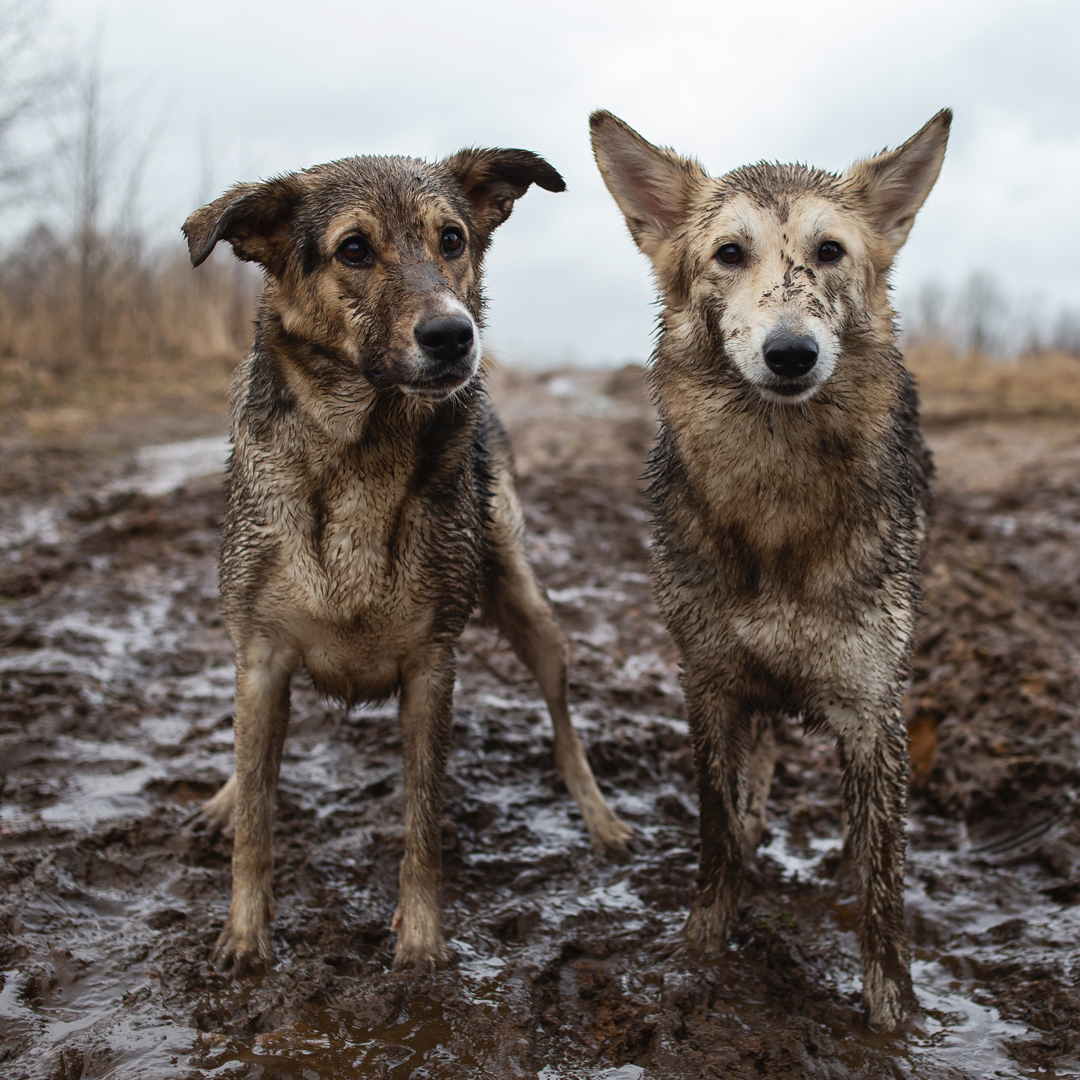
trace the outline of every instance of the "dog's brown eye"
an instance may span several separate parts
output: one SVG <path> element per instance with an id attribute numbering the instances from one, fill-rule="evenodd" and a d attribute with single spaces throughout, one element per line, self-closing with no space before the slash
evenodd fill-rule
<path id="1" fill-rule="evenodd" d="M 348 238 L 339 246 L 338 255 L 341 260 L 348 265 L 355 266 L 365 265 L 372 261 L 372 252 L 366 241 L 361 237 L 352 236 Z"/>
<path id="2" fill-rule="evenodd" d="M 736 265 L 743 262 L 744 256 L 743 251 L 739 245 L 731 243 L 721 246 L 718 251 L 716 257 L 723 263 L 730 265 Z"/>
<path id="3" fill-rule="evenodd" d="M 835 262 L 842 256 L 843 250 L 837 242 L 831 241 L 826 241 L 819 246 L 818 256 L 819 262 Z"/>
<path id="4" fill-rule="evenodd" d="M 441 241 L 441 249 L 444 254 L 449 257 L 454 257 L 460 255 L 463 251 L 465 247 L 465 241 L 461 230 L 455 227 L 448 227 L 443 230 Z"/>

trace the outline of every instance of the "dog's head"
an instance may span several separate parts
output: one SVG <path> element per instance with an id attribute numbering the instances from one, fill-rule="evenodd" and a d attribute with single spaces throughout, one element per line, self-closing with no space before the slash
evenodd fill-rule
<path id="1" fill-rule="evenodd" d="M 341 160 L 263 182 L 235 185 L 218 200 L 192 213 L 183 226 L 193 266 L 204 262 L 220 239 L 229 242 L 238 258 L 259 263 L 267 272 L 266 305 L 279 320 L 284 333 L 317 350 L 322 383 L 327 362 L 339 381 L 333 389 L 340 394 L 357 383 L 368 389 L 394 388 L 419 398 L 440 400 L 468 383 L 479 370 L 482 260 L 492 234 L 533 182 L 550 191 L 564 191 L 563 178 L 541 157 L 520 149 L 466 149 L 436 164 L 401 157 L 360 157 Z"/>
<path id="2" fill-rule="evenodd" d="M 844 360 L 893 339 L 892 313 L 887 300 L 888 272 L 941 168 L 952 114 L 944 109 L 901 147 L 856 164 L 842 176 L 802 167 L 762 164 L 740 168 L 719 179 L 710 178 L 698 162 L 651 144 L 608 111 L 591 115 L 593 149 L 606 185 L 625 215 L 633 239 L 650 259 L 667 306 L 666 328 L 688 337 L 686 344 L 708 354 L 723 373 L 749 384 L 766 400 L 793 404 L 810 399 Z"/>

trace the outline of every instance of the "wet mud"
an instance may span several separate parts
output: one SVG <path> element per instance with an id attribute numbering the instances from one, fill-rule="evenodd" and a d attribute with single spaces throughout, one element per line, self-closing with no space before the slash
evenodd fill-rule
<path id="1" fill-rule="evenodd" d="M 895 1037 L 869 1031 L 862 1018 L 852 882 L 840 860 L 839 776 L 832 742 L 788 723 L 768 809 L 771 835 L 747 870 L 732 947 L 708 960 L 687 956 L 679 936 L 692 893 L 697 849 L 692 767 L 673 653 L 656 615 L 647 577 L 647 521 L 637 477 L 653 429 L 636 370 L 617 374 L 497 378 L 495 395 L 516 442 L 535 564 L 573 641 L 572 707 L 603 790 L 639 838 L 628 862 L 598 859 L 554 768 L 549 726 L 534 683 L 493 633 L 470 627 L 461 644 L 444 825 L 444 925 L 457 959 L 446 969 L 393 972 L 391 923 L 403 834 L 399 736 L 392 706 L 344 711 L 298 680 L 282 775 L 275 849 L 275 969 L 260 977 L 232 982 L 208 963 L 228 905 L 230 838 L 207 833 L 194 812 L 231 772 L 232 651 L 217 607 L 215 563 L 220 519 L 220 437 L 106 457 L 85 448 L 3 448 L 0 608 L 0 1073 L 13 1079 L 90 1077 L 457 1078 L 1074 1077 L 1080 1072 L 1080 435 L 1063 427 L 985 424 L 930 432 L 943 470 L 926 605 L 907 707 L 914 755 L 906 902 L 922 1016 Z"/>

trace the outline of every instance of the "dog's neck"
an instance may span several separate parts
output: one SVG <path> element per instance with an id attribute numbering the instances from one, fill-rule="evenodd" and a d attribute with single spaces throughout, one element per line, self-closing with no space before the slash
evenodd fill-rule
<path id="1" fill-rule="evenodd" d="M 885 349 L 852 363 L 841 362 L 834 376 L 809 401 L 796 405 L 768 402 L 749 384 L 718 374 L 716 367 L 686 363 L 685 355 L 667 354 L 660 341 L 651 374 L 662 430 L 652 470 L 658 481 L 653 492 L 665 491 L 661 478 L 671 469 L 684 473 L 696 496 L 700 527 L 707 532 L 737 521 L 765 547 L 788 542 L 809 528 L 827 531 L 856 503 L 861 508 L 859 520 L 875 518 L 874 506 L 896 484 L 905 466 L 893 435 L 897 414 L 903 410 L 908 377 L 896 350 Z"/>
<path id="2" fill-rule="evenodd" d="M 375 387 L 354 362 L 339 351 L 287 333 L 277 313 L 264 307 L 257 324 L 254 345 L 238 375 L 233 394 L 234 424 L 254 426 L 257 437 L 267 425 L 289 425 L 291 440 L 314 457 L 340 454 L 344 449 L 393 440 L 401 449 L 414 444 L 423 433 L 435 429 L 445 433 L 448 426 L 468 428 L 475 411 L 475 401 L 483 392 L 482 371 L 450 397 L 436 398 L 407 393 L 393 386 Z"/>

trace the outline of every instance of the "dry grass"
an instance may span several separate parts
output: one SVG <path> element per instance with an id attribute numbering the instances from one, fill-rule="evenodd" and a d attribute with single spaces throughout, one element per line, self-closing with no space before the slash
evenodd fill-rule
<path id="1" fill-rule="evenodd" d="M 231 372 L 250 344 L 257 280 L 247 267 L 222 262 L 193 270 L 179 251 L 144 257 L 115 240 L 101 245 L 89 274 L 64 248 L 52 248 L 47 241 L 10 256 L 0 266 L 0 415 L 5 435 L 60 443 L 93 435 L 142 438 L 156 419 L 206 421 L 223 414 Z"/>
<path id="2" fill-rule="evenodd" d="M 258 278 L 249 267 L 222 259 L 193 271 L 179 249 L 148 256 L 124 237 L 102 237 L 89 265 L 46 234 L 38 236 L 0 262 L 0 436 L 56 444 L 95 438 L 122 442 L 164 440 L 181 429 L 221 427 L 231 372 L 250 344 Z M 1051 352 L 1007 362 L 974 355 L 960 356 L 942 346 L 922 345 L 907 349 L 908 363 L 918 378 L 926 422 L 936 424 L 1015 418 L 1080 418 L 1080 359 Z"/>
<path id="3" fill-rule="evenodd" d="M 906 353 L 907 363 L 918 379 L 924 419 L 929 425 L 999 419 L 1044 418 L 1080 418 L 1080 359 L 1056 351 L 1010 360 L 1000 360 L 977 355 L 958 355 L 941 346 L 926 345 L 909 348 Z"/>

